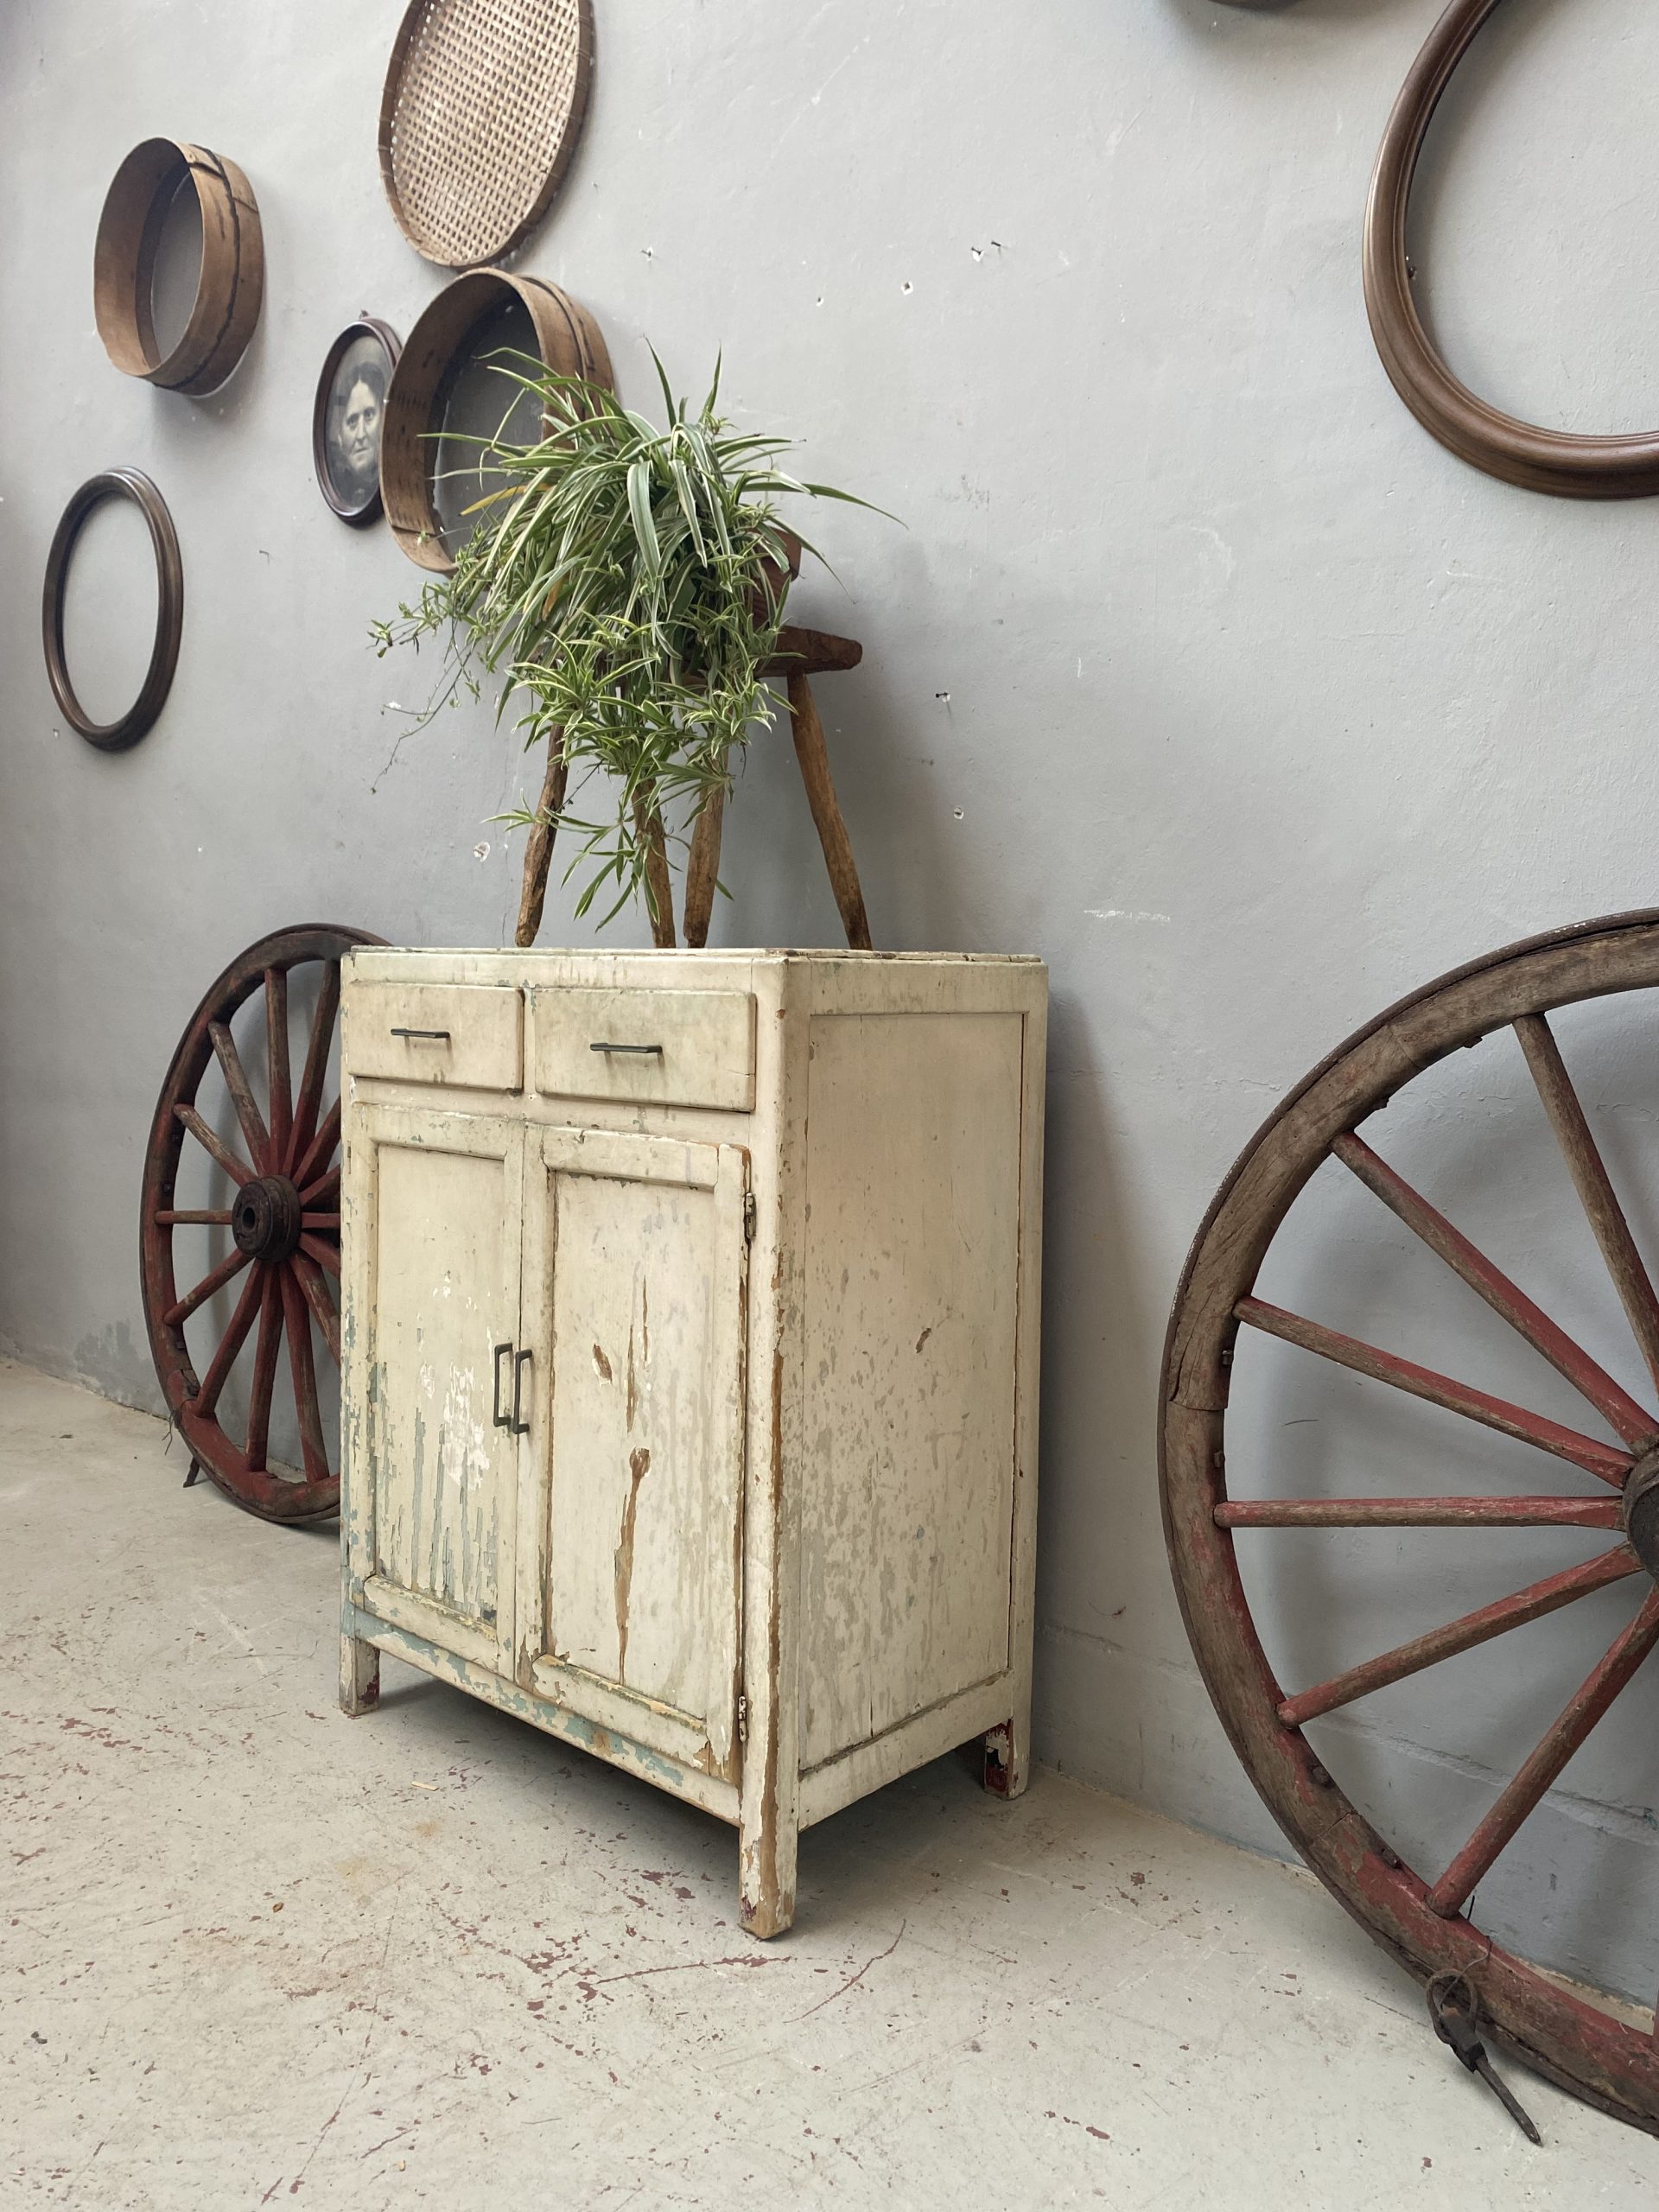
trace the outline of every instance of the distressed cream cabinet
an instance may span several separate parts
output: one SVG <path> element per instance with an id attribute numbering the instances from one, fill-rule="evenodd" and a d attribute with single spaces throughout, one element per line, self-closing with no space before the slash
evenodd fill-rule
<path id="1" fill-rule="evenodd" d="M 347 956 L 343 995 L 343 1706 L 372 1705 L 384 1649 L 672 1791 L 738 1827 L 743 1923 L 763 1937 L 791 1923 L 798 1830 L 957 1744 L 984 1738 L 987 1786 L 1016 1795 L 1029 1758 L 1046 971 L 1031 959 L 814 953 L 419 952 L 363 947 Z"/>

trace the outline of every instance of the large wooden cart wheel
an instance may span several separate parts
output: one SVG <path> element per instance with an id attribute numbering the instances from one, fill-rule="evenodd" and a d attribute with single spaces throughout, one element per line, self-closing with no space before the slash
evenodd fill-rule
<path id="1" fill-rule="evenodd" d="M 1659 988 L 1659 911 L 1598 921 L 1510 947 L 1431 984 L 1349 1040 L 1285 1100 L 1224 1182 L 1193 1244 L 1172 1316 L 1162 1376 L 1160 1467 L 1167 1543 L 1188 1632 L 1219 1716 L 1262 1796 L 1310 1868 L 1397 1961 L 1421 1980 L 1453 1970 L 1467 1975 L 1497 2038 L 1543 2075 L 1612 2114 L 1659 2133 L 1659 2042 L 1634 2008 L 1602 2008 L 1494 1942 L 1472 1918 L 1476 1888 L 1620 1695 L 1653 1700 L 1654 1676 L 1630 1688 L 1659 1636 L 1659 1302 L 1550 1027 L 1552 1010 L 1601 995 Z M 1640 1403 L 1367 1145 L 1365 1120 L 1433 1063 L 1507 1027 L 1514 1032 L 1652 1383 Z M 1580 1686 L 1530 1668 L 1526 1636 L 1503 1645 L 1510 1687 L 1536 1712 L 1536 1745 L 1449 1860 L 1414 1866 L 1410 1834 L 1383 1837 L 1352 1804 L 1302 1732 L 1328 1713 L 1617 1582 L 1629 1591 L 1628 1619 Z M 1326 1160 L 1338 1160 L 1576 1389 L 1610 1440 L 1580 1432 L 1256 1298 L 1256 1276 L 1292 1203 Z M 1318 1683 L 1281 1687 L 1265 1653 L 1235 1549 L 1235 1530 L 1451 1529 L 1485 1531 L 1488 1560 L 1512 1529 L 1530 1525 L 1603 1533 L 1592 1557 Z M 1226 1459 L 1229 1390 L 1263 1333 L 1564 1461 L 1563 1495 L 1278 1497 L 1255 1494 L 1261 1471 L 1239 1467 L 1230 1489 Z M 1438 1415 L 1424 1414 L 1427 1466 L 1433 1469 Z M 1433 1473 L 1414 1488 L 1443 1491 Z"/>
<path id="2" fill-rule="evenodd" d="M 338 1459 L 331 1460 L 319 1396 L 314 1336 L 338 1369 L 340 1330 L 334 1288 L 340 1274 L 340 1099 L 324 1104 L 340 995 L 340 957 L 352 945 L 385 941 L 352 928 L 314 924 L 267 936 L 236 958 L 208 990 L 178 1046 L 162 1089 L 146 1153 L 141 1217 L 141 1262 L 146 1319 L 153 1355 L 168 1408 L 194 1460 L 238 1505 L 269 1520 L 313 1521 L 338 1510 Z M 227 1177 L 232 1192 L 226 1206 L 179 1208 L 175 1192 L 186 1142 L 201 1150 Z M 302 1463 L 296 1468 L 272 1463 L 269 1452 L 272 1408 L 284 1343 Z M 240 1277 L 235 1306 L 200 1369 L 185 1338 L 185 1324 Z M 257 1323 L 245 1425 L 238 1441 L 219 1419 L 225 1388 Z M 297 1090 L 290 1079 L 289 990 L 295 978 L 316 994 Z M 243 1007 L 263 995 L 262 1084 L 251 1078 L 232 1027 Z M 216 1063 L 235 1127 L 215 1127 L 198 1093 Z"/>

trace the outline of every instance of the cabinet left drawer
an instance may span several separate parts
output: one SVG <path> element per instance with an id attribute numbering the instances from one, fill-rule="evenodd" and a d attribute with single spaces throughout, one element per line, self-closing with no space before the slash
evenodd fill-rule
<path id="1" fill-rule="evenodd" d="M 349 982 L 344 995 L 342 1043 L 346 1072 L 361 1077 L 512 1092 L 523 1088 L 523 998 L 516 986 Z"/>

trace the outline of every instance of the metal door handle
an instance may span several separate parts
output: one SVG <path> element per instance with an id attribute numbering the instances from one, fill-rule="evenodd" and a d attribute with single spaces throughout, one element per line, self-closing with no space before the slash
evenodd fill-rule
<path id="1" fill-rule="evenodd" d="M 591 1043 L 590 1051 L 604 1054 L 629 1054 L 663 1057 L 664 1048 L 659 1044 L 635 1044 L 603 1041 Z"/>
<path id="2" fill-rule="evenodd" d="M 504 1413 L 501 1403 L 502 1376 L 501 1363 L 504 1357 L 511 1354 L 513 1349 L 511 1342 L 497 1344 L 493 1349 L 493 1426 L 499 1427 L 512 1427 L 512 1417 Z"/>
<path id="3" fill-rule="evenodd" d="M 531 1362 L 532 1353 L 525 1349 L 515 1354 L 513 1363 L 513 1395 L 511 1428 L 515 1436 L 530 1433 L 531 1422 L 520 1420 L 522 1376 L 524 1367 Z"/>
<path id="4" fill-rule="evenodd" d="M 451 1033 L 447 1030 L 431 1030 L 393 1026 L 389 1032 L 391 1036 L 410 1040 L 429 1039 L 448 1042 L 451 1040 Z"/>

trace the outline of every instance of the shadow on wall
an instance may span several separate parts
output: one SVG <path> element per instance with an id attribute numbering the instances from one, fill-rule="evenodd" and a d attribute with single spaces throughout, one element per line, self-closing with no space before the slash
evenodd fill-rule
<path id="1" fill-rule="evenodd" d="M 1275 15 L 1294 11 L 1299 16 L 1318 22 L 1351 22 L 1358 19 L 1404 11 L 1408 0 L 1173 0 L 1175 12 L 1195 24 L 1214 25 L 1217 7 L 1224 7 L 1236 13 Z"/>

